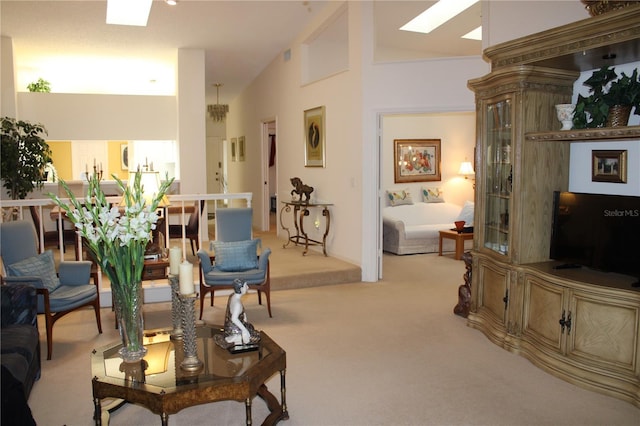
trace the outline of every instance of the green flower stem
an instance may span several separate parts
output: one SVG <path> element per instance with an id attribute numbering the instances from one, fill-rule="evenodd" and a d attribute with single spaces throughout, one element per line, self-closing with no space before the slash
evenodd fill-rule
<path id="1" fill-rule="evenodd" d="M 141 283 L 144 264 L 144 254 L 158 219 L 156 211 L 160 202 L 175 179 L 165 179 L 149 205 L 145 205 L 144 190 L 141 184 L 142 173 L 137 171 L 131 188 L 116 176 L 112 175 L 123 194 L 124 213 L 116 206 L 111 206 L 100 186 L 100 179 L 94 175 L 89 181 L 89 188 L 83 204 L 78 200 L 62 179 L 60 182 L 69 198 L 69 203 L 65 203 L 57 195 L 49 193 L 49 197 L 62 209 L 66 212 L 67 216 L 74 224 L 92 258 L 98 263 L 109 279 L 116 306 L 120 305 L 120 312 L 134 312 L 139 302 L 139 283 Z M 125 333 L 136 333 L 136 327 L 126 327 Z M 141 335 L 138 343 L 142 345 Z M 134 319 L 126 317 L 125 321 Z M 136 341 L 129 338 L 129 342 Z"/>

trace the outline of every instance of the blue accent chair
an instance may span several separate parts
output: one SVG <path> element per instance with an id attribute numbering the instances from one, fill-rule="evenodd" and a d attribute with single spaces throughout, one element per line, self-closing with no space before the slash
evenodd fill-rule
<path id="1" fill-rule="evenodd" d="M 93 306 L 99 333 L 102 333 L 99 294 L 97 283 L 91 284 L 91 261 L 61 261 L 56 272 L 51 252 L 45 252 L 39 255 L 35 229 L 31 222 L 20 220 L 0 223 L 0 252 L 7 275 L 4 279 L 5 285 L 12 285 L 20 283 L 31 285 L 36 288 L 38 296 L 37 304 L 38 314 L 45 314 L 45 319 L 47 339 L 47 360 L 51 360 L 53 341 L 52 331 L 54 323 L 60 318 L 69 313 L 86 306 Z"/>
<path id="2" fill-rule="evenodd" d="M 222 267 L 220 262 L 216 263 L 216 252 L 212 257 L 205 250 L 198 250 L 200 269 L 199 273 L 200 281 L 200 319 L 202 319 L 205 298 L 207 294 L 211 294 L 210 306 L 214 305 L 214 294 L 216 290 L 233 289 L 234 280 L 239 279 L 248 284 L 249 289 L 256 290 L 258 294 L 258 302 L 262 306 L 262 293 L 265 293 L 269 317 L 272 317 L 270 302 L 270 272 L 269 257 L 272 251 L 268 248 L 262 248 L 260 254 L 255 253 L 255 265 L 234 270 Z M 233 243 L 246 242 L 248 247 L 252 246 L 252 208 L 222 208 L 215 211 L 215 226 L 216 242 Z M 251 252 L 248 256 L 254 256 Z"/>

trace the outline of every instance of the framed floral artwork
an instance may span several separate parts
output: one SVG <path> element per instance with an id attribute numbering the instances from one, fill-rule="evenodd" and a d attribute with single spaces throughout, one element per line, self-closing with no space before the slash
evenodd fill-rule
<path id="1" fill-rule="evenodd" d="M 441 181 L 441 139 L 396 139 L 394 142 L 394 183 L 413 182 Z"/>
<path id="2" fill-rule="evenodd" d="M 325 167 L 325 106 L 315 107 L 304 111 L 304 130 L 305 152 L 305 167 Z"/>

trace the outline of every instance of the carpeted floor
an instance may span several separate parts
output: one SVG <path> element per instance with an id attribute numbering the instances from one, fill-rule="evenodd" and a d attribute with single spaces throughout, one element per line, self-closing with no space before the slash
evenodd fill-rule
<path id="1" fill-rule="evenodd" d="M 524 359 L 492 344 L 479 332 L 468 327 L 464 319 L 452 314 L 465 265 L 448 255 L 384 256 L 384 280 L 377 283 L 354 283 L 282 290 L 272 293 L 273 318 L 269 318 L 266 309 L 257 304 L 255 293 L 244 297 L 248 320 L 268 334 L 287 351 L 287 399 L 290 418 L 284 425 L 635 425 L 640 424 L 640 410 L 628 403 L 574 386 L 545 373 Z M 87 310 L 64 317 L 55 326 L 53 360 L 43 362 L 42 378 L 34 386 L 29 403 L 39 425 L 92 425 L 90 350 L 118 339 L 111 310 L 105 307 L 102 311 L 104 334 L 97 334 L 92 312 Z M 245 422 L 244 403 L 230 401 L 187 408 L 169 418 L 170 425 L 239 425 Z M 161 419 L 143 407 L 128 404 L 111 414 L 111 425 L 159 425 Z M 147 328 L 171 325 L 169 303 L 144 305 Z M 219 324 L 223 319 L 226 297 L 219 297 L 214 308 L 206 307 L 204 320 Z M 253 422 L 259 425 L 267 412 L 262 400 L 255 399 Z M 266 385 L 278 396 L 279 378 L 275 375 Z M 309 261 L 298 253 L 301 257 L 295 263 Z"/>

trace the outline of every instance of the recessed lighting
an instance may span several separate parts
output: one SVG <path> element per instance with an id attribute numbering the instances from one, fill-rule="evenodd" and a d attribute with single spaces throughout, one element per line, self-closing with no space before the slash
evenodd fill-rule
<path id="1" fill-rule="evenodd" d="M 475 29 L 464 35 L 461 38 L 473 40 L 482 40 L 482 27 L 480 26 Z"/>
<path id="2" fill-rule="evenodd" d="M 166 4 L 171 5 L 169 6 L 173 6 L 177 5 L 177 1 L 175 0 L 165 0 Z"/>
<path id="3" fill-rule="evenodd" d="M 410 31 L 424 33 L 429 33 L 452 18 L 479 1 L 480 0 L 440 0 L 416 17 L 400 28 L 400 30 Z"/>

